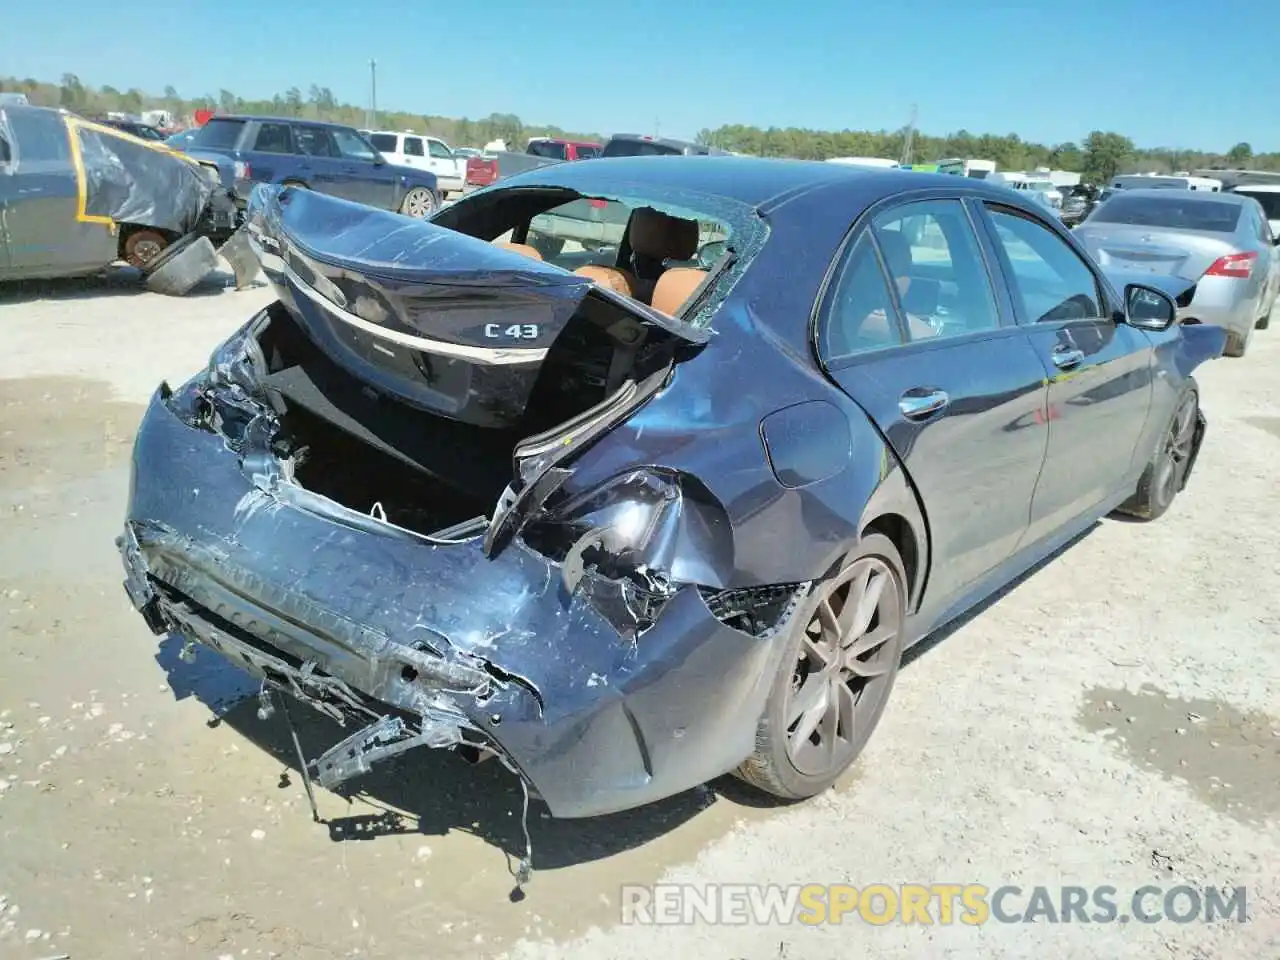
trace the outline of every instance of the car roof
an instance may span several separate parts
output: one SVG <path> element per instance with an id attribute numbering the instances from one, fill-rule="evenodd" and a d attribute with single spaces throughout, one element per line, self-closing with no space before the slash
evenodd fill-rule
<path id="1" fill-rule="evenodd" d="M 538 186 L 563 187 L 587 194 L 625 192 L 626 185 L 632 184 L 687 191 L 726 198 L 753 206 L 776 205 L 812 190 L 827 188 L 859 193 L 859 202 L 866 206 L 882 197 L 913 190 L 941 187 L 1009 202 L 1011 190 L 972 178 L 893 169 L 867 168 L 811 161 L 729 156 L 679 156 L 661 157 L 619 157 L 548 165 L 499 181 L 504 186 Z"/>
<path id="2" fill-rule="evenodd" d="M 1195 191 L 1171 188 L 1137 188 L 1116 190 L 1114 196 L 1136 196 L 1144 198 L 1166 198 L 1173 196 L 1182 199 L 1189 199 L 1193 202 L 1225 202 L 1236 205 L 1243 205 L 1246 198 L 1227 192 Z"/>
<path id="3" fill-rule="evenodd" d="M 318 120 L 296 117 L 280 117 L 264 115 L 225 114 L 219 114 L 210 118 L 208 122 L 223 120 L 246 122 L 252 121 L 291 124 L 299 124 L 349 130 L 355 128 L 350 125 Z"/>

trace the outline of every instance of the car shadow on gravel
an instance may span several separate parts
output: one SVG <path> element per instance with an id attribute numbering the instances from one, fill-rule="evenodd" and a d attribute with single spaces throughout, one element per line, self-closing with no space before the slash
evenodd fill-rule
<path id="1" fill-rule="evenodd" d="M 322 827 L 334 842 L 355 842 L 390 835 L 413 834 L 442 836 L 455 831 L 473 834 L 503 852 L 513 873 L 526 848 L 521 819 L 523 795 L 518 779 L 495 758 L 473 765 L 451 751 L 419 749 L 375 767 L 372 772 L 332 792 L 349 800 L 349 814 L 324 820 Z M 536 870 L 555 869 L 601 859 L 645 844 L 684 823 L 714 803 L 719 793 L 736 802 L 747 789 L 729 776 L 722 780 L 634 810 L 586 819 L 555 819 L 540 800 L 530 800 L 528 823 Z M 228 725 L 282 764 L 278 788 L 302 791 L 299 766 L 283 710 L 266 720 L 257 718 L 259 684 L 241 669 L 202 647 L 191 664 L 180 659 L 183 640 L 171 634 L 160 642 L 156 660 L 164 670 L 176 698 L 194 697 L 214 711 L 208 726 Z M 354 731 L 292 700 L 288 705 L 304 754 L 313 759 Z M 322 810 L 333 806 L 321 796 L 326 791 L 315 786 Z"/>
<path id="2" fill-rule="evenodd" d="M 88 276 L 48 279 L 20 280 L 0 285 L 0 305 L 29 303 L 39 301 L 62 301 L 122 296 L 132 296 L 151 293 L 148 289 L 141 271 L 129 266 L 111 266 L 102 271 Z M 175 299 L 216 296 L 235 288 L 235 277 L 229 270 L 219 268 L 204 278 L 184 296 Z M 245 289 L 264 285 L 266 281 L 259 279 Z"/>

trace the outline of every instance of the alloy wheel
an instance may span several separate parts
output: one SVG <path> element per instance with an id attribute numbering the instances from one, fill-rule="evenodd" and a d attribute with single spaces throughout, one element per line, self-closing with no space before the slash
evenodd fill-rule
<path id="1" fill-rule="evenodd" d="M 406 215 L 417 218 L 424 218 L 433 213 L 436 205 L 434 198 L 430 191 L 422 187 L 418 187 L 409 191 L 403 202 L 403 211 Z"/>
<path id="2" fill-rule="evenodd" d="M 822 586 L 823 593 L 806 628 L 783 712 L 787 728 L 787 756 L 797 771 L 808 776 L 823 776 L 847 763 L 850 755 L 857 750 L 860 729 L 874 722 L 892 679 L 899 644 L 895 642 L 902 628 L 902 604 L 898 579 L 890 567 L 876 556 L 866 556 L 856 561 Z"/>
<path id="3" fill-rule="evenodd" d="M 1155 487 L 1161 502 L 1166 503 L 1172 500 L 1181 485 L 1191 456 L 1194 437 L 1196 404 L 1194 395 L 1187 395 L 1180 404 L 1172 420 L 1165 442 L 1155 478 Z"/>

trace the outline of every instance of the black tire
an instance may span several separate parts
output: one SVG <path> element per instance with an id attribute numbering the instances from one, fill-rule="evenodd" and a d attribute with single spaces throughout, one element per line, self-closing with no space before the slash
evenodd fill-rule
<path id="1" fill-rule="evenodd" d="M 766 793 L 791 801 L 811 797 L 830 787 L 858 757 L 881 718 L 902 660 L 908 583 L 899 553 L 890 539 L 874 533 L 863 538 L 857 549 L 814 587 L 795 619 L 757 730 L 755 751 L 735 772 L 737 776 Z M 836 623 L 837 657 L 824 660 L 819 647 L 828 623 Z M 875 608 L 868 614 L 846 605 L 855 593 L 875 600 Z M 829 665 L 837 660 L 843 665 L 834 669 Z M 846 674 L 850 662 L 859 665 Z M 857 620 L 867 621 L 859 630 Z"/>
<path id="2" fill-rule="evenodd" d="M 159 254 L 149 261 L 143 269 L 144 275 L 149 276 L 161 268 L 189 247 L 199 239 L 199 234 L 190 234 L 173 242 L 163 249 Z"/>
<path id="3" fill-rule="evenodd" d="M 542 256 L 546 260 L 550 260 L 559 256 L 563 250 L 565 243 L 564 239 L 560 238 L 539 236 L 530 243 Z"/>
<path id="4" fill-rule="evenodd" d="M 1194 389 L 1188 389 L 1182 394 L 1149 462 L 1140 478 L 1134 494 L 1118 508 L 1118 512 L 1146 521 L 1155 520 L 1165 514 L 1184 485 L 1194 455 L 1198 417 L 1198 395 Z"/>
<path id="5" fill-rule="evenodd" d="M 1277 304 L 1280 304 L 1280 300 L 1277 300 L 1272 306 L 1272 308 L 1262 315 L 1256 322 L 1255 329 L 1262 330 L 1268 329 L 1272 313 L 1276 310 Z"/>
<path id="6" fill-rule="evenodd" d="M 180 253 L 170 258 L 160 267 L 149 274 L 146 281 L 149 289 L 155 292 L 173 296 L 184 296 L 218 265 L 218 256 L 210 240 L 200 235 Z"/>

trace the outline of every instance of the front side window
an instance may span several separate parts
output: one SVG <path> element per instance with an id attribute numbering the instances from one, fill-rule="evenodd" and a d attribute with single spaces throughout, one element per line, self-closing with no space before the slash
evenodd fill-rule
<path id="1" fill-rule="evenodd" d="M 881 268 L 870 233 L 864 232 L 849 251 L 837 272 L 826 299 L 820 351 L 828 363 L 865 352 L 902 344 L 904 339 L 887 280 Z"/>
<path id="2" fill-rule="evenodd" d="M 344 159 L 370 161 L 376 160 L 376 153 L 369 143 L 353 130 L 342 128 L 334 128 L 331 132 L 340 154 Z"/>
<path id="3" fill-rule="evenodd" d="M 1101 294 L 1094 274 L 1078 254 L 1054 232 L 1030 219 L 999 208 L 987 207 L 1001 248 L 1006 259 L 1021 317 L 1032 322 L 1049 322 L 1102 317 L 1103 313 Z"/>
<path id="4" fill-rule="evenodd" d="M 438 141 L 432 140 L 427 142 L 429 151 L 431 157 L 439 159 L 454 159 L 451 151 L 442 143 Z"/>
<path id="5" fill-rule="evenodd" d="M 960 200 L 936 200 L 909 204 L 889 210 L 875 218 L 873 229 L 884 260 L 897 289 L 910 341 L 959 336 L 1000 326 L 999 315 L 976 234 Z"/>
<path id="6" fill-rule="evenodd" d="M 253 149 L 258 152 L 284 154 L 294 152 L 290 128 L 287 124 L 265 123 L 260 126 L 255 139 Z"/>

